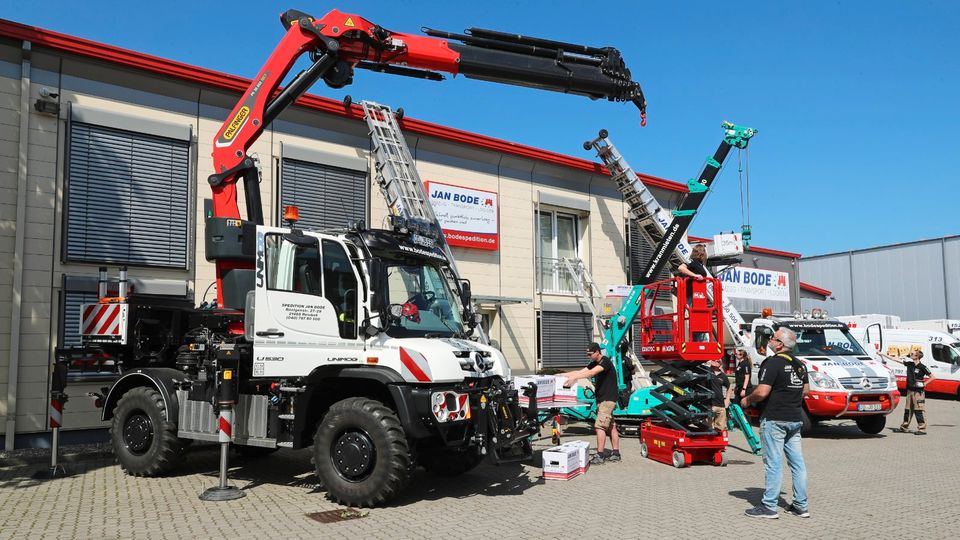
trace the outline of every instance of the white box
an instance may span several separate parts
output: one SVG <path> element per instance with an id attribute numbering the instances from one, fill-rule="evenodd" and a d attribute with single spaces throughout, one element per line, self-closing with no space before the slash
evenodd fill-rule
<path id="1" fill-rule="evenodd" d="M 568 480 L 581 474 L 580 463 L 580 451 L 578 447 L 562 446 L 558 446 L 542 451 L 543 467 L 543 476 L 546 479 L 559 480 Z"/>
<path id="2" fill-rule="evenodd" d="M 587 472 L 589 465 L 589 454 L 590 442 L 577 440 L 565 443 L 560 446 L 564 447 L 576 449 L 578 453 L 578 461 L 579 469 L 581 474 Z"/>
<path id="3" fill-rule="evenodd" d="M 556 377 L 549 375 L 543 376 L 520 376 L 514 378 L 514 385 L 519 393 L 519 403 L 522 405 L 527 405 L 529 401 L 527 397 L 523 395 L 523 388 L 531 382 L 537 385 L 537 403 L 548 403 L 552 402 L 554 398 L 555 384 Z"/>
<path id="4" fill-rule="evenodd" d="M 578 384 L 576 383 L 569 388 L 564 388 L 563 384 L 566 378 L 562 377 L 556 377 L 553 399 L 555 402 L 575 404 L 578 402 Z"/>

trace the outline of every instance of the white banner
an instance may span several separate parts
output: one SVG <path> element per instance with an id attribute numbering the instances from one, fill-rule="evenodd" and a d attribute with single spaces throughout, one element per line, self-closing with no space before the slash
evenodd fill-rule
<path id="1" fill-rule="evenodd" d="M 722 289 L 724 297 L 786 302 L 790 301 L 789 275 L 785 272 L 773 271 L 750 268 L 731 268 L 717 277 L 722 281 Z"/>
<path id="2" fill-rule="evenodd" d="M 719 257 L 743 254 L 744 250 L 742 240 L 742 235 L 739 233 L 726 233 L 724 234 L 714 235 L 713 239 L 712 248 L 710 255 Z"/>
<path id="3" fill-rule="evenodd" d="M 430 203 L 450 245 L 497 250 L 498 240 L 498 193 L 434 182 L 426 182 Z"/>

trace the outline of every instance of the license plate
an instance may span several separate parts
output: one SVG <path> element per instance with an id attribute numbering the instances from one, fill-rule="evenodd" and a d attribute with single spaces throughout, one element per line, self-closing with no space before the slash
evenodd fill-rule
<path id="1" fill-rule="evenodd" d="M 858 411 L 878 411 L 882 409 L 882 404 L 858 404 Z"/>

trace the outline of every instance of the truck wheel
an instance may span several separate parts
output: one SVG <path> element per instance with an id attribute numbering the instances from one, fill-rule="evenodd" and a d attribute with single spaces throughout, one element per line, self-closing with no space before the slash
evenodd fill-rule
<path id="1" fill-rule="evenodd" d="M 878 434 L 884 429 L 886 422 L 886 415 L 873 415 L 857 418 L 856 421 L 857 427 L 863 432 L 869 434 Z"/>
<path id="2" fill-rule="evenodd" d="M 409 480 L 411 465 L 410 449 L 402 425 L 394 412 L 378 401 L 360 397 L 346 399 L 333 404 L 320 423 L 314 438 L 313 456 L 316 473 L 332 501 L 348 506 L 369 507 L 384 503 L 399 493 Z"/>
<path id="3" fill-rule="evenodd" d="M 111 440 L 114 451 L 123 470 L 134 476 L 152 477 L 161 475 L 172 470 L 179 462 L 183 456 L 186 445 L 184 440 L 178 439 L 176 424 L 165 419 L 166 411 L 162 396 L 157 390 L 147 387 L 137 387 L 126 392 L 117 403 L 110 429 Z"/>
<path id="4" fill-rule="evenodd" d="M 422 453 L 420 459 L 420 463 L 426 470 L 432 474 L 443 477 L 453 477 L 461 475 L 475 468 L 482 462 L 484 457 L 472 449 L 468 450 L 452 449 L 442 449 Z"/>

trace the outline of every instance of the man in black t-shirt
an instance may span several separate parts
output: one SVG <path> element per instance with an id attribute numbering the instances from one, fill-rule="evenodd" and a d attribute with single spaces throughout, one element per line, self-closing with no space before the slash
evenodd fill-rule
<path id="1" fill-rule="evenodd" d="M 775 519 L 779 517 L 777 509 L 782 481 L 782 460 L 785 453 L 792 477 L 793 500 L 786 511 L 798 517 L 809 518 L 807 495 L 807 475 L 801 447 L 802 405 L 803 398 L 809 391 L 808 375 L 804 366 L 791 352 L 796 344 L 796 335 L 791 329 L 779 328 L 768 344 L 776 350 L 776 355 L 766 358 L 760 366 L 757 387 L 740 402 L 744 408 L 756 403 L 764 403 L 761 417 L 761 435 L 765 473 L 765 488 L 762 504 L 746 511 L 746 516 Z"/>
<path id="2" fill-rule="evenodd" d="M 613 362 L 606 356 L 602 355 L 600 343 L 593 342 L 588 346 L 587 355 L 591 362 L 586 367 L 574 372 L 566 373 L 559 375 L 566 378 L 563 384 L 565 388 L 571 386 L 579 379 L 594 377 L 594 385 L 595 401 L 597 405 L 597 417 L 594 425 L 597 438 L 597 453 L 589 462 L 594 465 L 602 464 L 606 461 L 618 463 L 621 459 L 619 448 L 619 436 L 612 414 L 618 398 L 618 386 L 617 373 Z M 609 457 L 604 457 L 606 439 L 608 434 L 611 441 L 612 451 Z"/>
<path id="3" fill-rule="evenodd" d="M 924 418 L 925 402 L 925 385 L 934 379 L 928 367 L 922 363 L 923 352 L 918 349 L 912 351 L 907 359 L 903 362 L 906 369 L 906 394 L 904 402 L 904 419 L 902 425 L 893 431 L 903 433 L 909 432 L 909 427 L 912 419 L 912 415 L 916 414 L 918 429 L 915 435 L 925 435 L 927 425 Z"/>
<path id="4" fill-rule="evenodd" d="M 719 432 L 727 429 L 727 408 L 729 404 L 729 400 L 728 396 L 729 392 L 730 382 L 726 374 L 721 371 L 720 361 L 710 361 L 708 364 L 711 370 L 710 384 L 713 395 L 710 403 L 714 416 L 712 422 L 713 429 Z"/>

